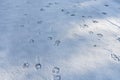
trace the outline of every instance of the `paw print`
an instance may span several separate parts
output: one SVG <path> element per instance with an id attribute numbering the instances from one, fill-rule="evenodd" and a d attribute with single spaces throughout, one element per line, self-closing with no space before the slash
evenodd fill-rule
<path id="1" fill-rule="evenodd" d="M 93 31 L 89 31 L 89 34 L 93 34 L 94 32 Z"/>
<path id="2" fill-rule="evenodd" d="M 49 5 L 53 5 L 53 3 L 48 3 Z"/>
<path id="3" fill-rule="evenodd" d="M 120 42 L 120 38 L 116 39 Z"/>
<path id="4" fill-rule="evenodd" d="M 37 24 L 40 24 L 44 21 L 37 21 Z"/>
<path id="5" fill-rule="evenodd" d="M 97 45 L 93 45 L 93 47 L 97 47 Z"/>
<path id="6" fill-rule="evenodd" d="M 54 45 L 59 46 L 59 44 L 62 42 L 60 40 L 56 40 Z"/>
<path id="7" fill-rule="evenodd" d="M 88 25 L 86 24 L 82 25 L 85 27 L 88 27 Z"/>
<path id="8" fill-rule="evenodd" d="M 93 23 L 98 23 L 98 21 L 94 20 L 93 19 Z"/>
<path id="9" fill-rule="evenodd" d="M 48 37 L 49 40 L 52 40 L 54 38 L 52 37 Z"/>
<path id="10" fill-rule="evenodd" d="M 31 38 L 30 43 L 34 43 L 35 41 L 36 40 L 32 39 Z"/>
<path id="11" fill-rule="evenodd" d="M 103 37 L 103 34 L 99 33 L 96 35 L 101 38 Z"/>
<path id="12" fill-rule="evenodd" d="M 61 75 L 54 75 L 54 80 L 61 80 Z"/>
<path id="13" fill-rule="evenodd" d="M 56 5 L 60 3 L 56 2 L 55 2 Z"/>
<path id="14" fill-rule="evenodd" d="M 103 15 L 107 15 L 107 13 L 106 12 L 102 12 Z"/>
<path id="15" fill-rule="evenodd" d="M 23 66 L 23 68 L 27 68 L 31 65 L 28 63 L 24 63 Z"/>
<path id="16" fill-rule="evenodd" d="M 103 6 L 108 7 L 110 6 L 106 4 Z"/>
<path id="17" fill-rule="evenodd" d="M 61 8 L 61 12 L 64 12 L 66 10 L 62 9 Z"/>
<path id="18" fill-rule="evenodd" d="M 85 16 L 82 16 L 82 18 L 85 18 Z"/>
<path id="19" fill-rule="evenodd" d="M 112 58 L 116 61 L 120 61 L 120 56 L 118 56 L 115 54 L 111 54 L 111 58 Z"/>
<path id="20" fill-rule="evenodd" d="M 39 63 L 38 62 L 35 66 L 35 68 L 38 69 L 36 70 L 41 69 L 42 65 Z"/>
<path id="21" fill-rule="evenodd" d="M 45 11 L 45 9 L 43 8 L 41 8 L 40 11 Z"/>
<path id="22" fill-rule="evenodd" d="M 58 74 L 60 72 L 60 68 L 58 67 L 54 67 L 52 71 L 54 73 Z"/>
<path id="23" fill-rule="evenodd" d="M 71 16 L 75 16 L 75 14 L 71 14 Z"/>
<path id="24" fill-rule="evenodd" d="M 61 80 L 60 69 L 59 67 L 54 67 L 52 71 L 53 75 L 53 80 Z"/>

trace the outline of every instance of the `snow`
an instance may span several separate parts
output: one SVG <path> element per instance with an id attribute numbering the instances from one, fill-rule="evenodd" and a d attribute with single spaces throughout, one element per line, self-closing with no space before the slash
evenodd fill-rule
<path id="1" fill-rule="evenodd" d="M 119 80 L 120 78 L 120 20 L 120 0 L 0 0 L 0 80 Z"/>

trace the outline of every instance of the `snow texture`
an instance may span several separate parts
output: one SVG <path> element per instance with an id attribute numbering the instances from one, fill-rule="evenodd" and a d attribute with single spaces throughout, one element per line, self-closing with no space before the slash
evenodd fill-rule
<path id="1" fill-rule="evenodd" d="M 120 80 L 120 0 L 0 0 L 0 80 Z"/>

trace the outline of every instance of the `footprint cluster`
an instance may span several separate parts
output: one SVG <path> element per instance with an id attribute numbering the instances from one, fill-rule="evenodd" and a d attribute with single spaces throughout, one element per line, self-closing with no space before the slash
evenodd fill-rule
<path id="1" fill-rule="evenodd" d="M 76 16 L 76 14 L 74 13 L 70 13 L 72 12 L 65 10 L 67 9 L 61 9 L 61 13 L 62 11 L 63 13 L 68 15 L 71 16 Z"/>
<path id="2" fill-rule="evenodd" d="M 34 66 L 36 70 L 38 70 L 42 68 L 42 67 L 41 63 L 36 63 Z M 29 68 L 31 66 L 30 63 L 27 62 L 23 64 L 23 68 Z"/>
<path id="3" fill-rule="evenodd" d="M 54 67 L 52 71 L 53 75 L 53 80 L 61 80 L 60 69 L 59 67 Z"/>
<path id="4" fill-rule="evenodd" d="M 54 46 L 59 46 L 61 42 L 60 40 L 55 40 L 54 42 Z M 48 39 L 49 40 L 51 40 L 52 42 L 53 38 L 54 37 L 49 36 Z"/>
<path id="5" fill-rule="evenodd" d="M 47 7 L 48 8 L 49 8 L 54 5 L 58 5 L 60 3 L 56 2 L 50 3 L 52 2 L 49 3 L 45 6 L 41 8 L 40 7 L 40 11 L 45 11 Z"/>
<path id="6" fill-rule="evenodd" d="M 115 54 L 111 54 L 111 58 L 114 60 L 119 62 L 120 60 L 120 56 L 119 56 Z"/>
<path id="7" fill-rule="evenodd" d="M 55 66 L 54 68 L 53 66 L 52 72 L 53 80 L 61 80 L 60 69 L 59 67 Z M 41 70 L 42 68 L 42 67 L 41 63 L 38 63 L 34 65 L 35 69 L 37 70 Z M 31 67 L 30 63 L 27 62 L 23 64 L 23 67 L 24 69 L 29 68 Z"/>

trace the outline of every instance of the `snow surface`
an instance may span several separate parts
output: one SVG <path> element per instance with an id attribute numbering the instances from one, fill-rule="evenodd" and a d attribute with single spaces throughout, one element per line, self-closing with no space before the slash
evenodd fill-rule
<path id="1" fill-rule="evenodd" d="M 120 80 L 120 0 L 0 0 L 0 80 Z"/>

